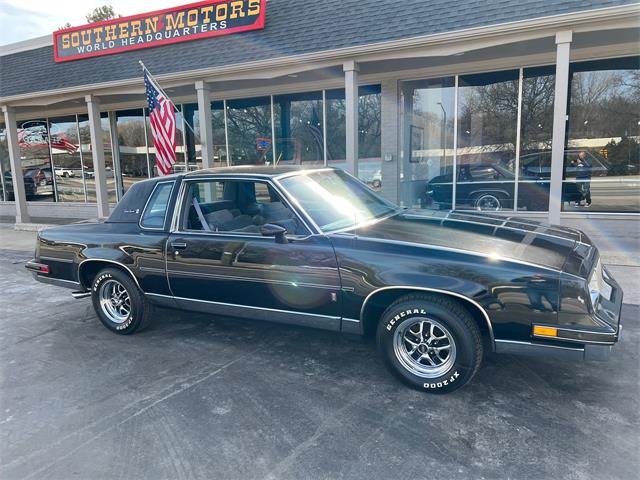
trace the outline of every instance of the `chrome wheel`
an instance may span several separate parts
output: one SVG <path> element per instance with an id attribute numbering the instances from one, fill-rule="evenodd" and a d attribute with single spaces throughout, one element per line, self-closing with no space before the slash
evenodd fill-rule
<path id="1" fill-rule="evenodd" d="M 476 209 L 482 211 L 497 211 L 501 210 L 502 206 L 500 200 L 495 196 L 490 194 L 486 194 L 479 197 L 476 202 Z"/>
<path id="2" fill-rule="evenodd" d="M 118 324 L 122 324 L 128 319 L 131 313 L 131 300 L 128 292 L 124 286 L 118 281 L 113 279 L 109 279 L 100 285 L 99 294 L 99 300 L 102 311 L 111 322 Z"/>
<path id="3" fill-rule="evenodd" d="M 395 355 L 405 369 L 417 376 L 425 378 L 437 378 L 449 371 L 455 362 L 456 356 L 456 348 L 454 339 L 449 331 L 443 324 L 436 320 L 428 318 L 410 318 L 405 320 L 396 328 L 393 341 Z"/>

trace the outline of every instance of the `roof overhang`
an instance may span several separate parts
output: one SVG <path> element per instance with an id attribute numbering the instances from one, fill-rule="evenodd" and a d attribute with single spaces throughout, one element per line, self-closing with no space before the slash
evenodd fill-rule
<path id="1" fill-rule="evenodd" d="M 211 82 L 227 82 L 245 80 L 267 80 L 314 70 L 329 69 L 346 61 L 371 62 L 406 58 L 455 56 L 480 49 L 555 36 L 556 31 L 570 30 L 575 33 L 608 30 L 637 29 L 639 3 L 598 9 L 454 31 L 449 32 L 311 53 L 302 55 L 282 57 L 221 67 L 210 67 L 194 70 L 170 73 L 156 76 L 166 89 L 200 81 Z M 136 94 L 143 91 L 140 78 L 89 84 L 53 90 L 34 92 L 0 98 L 0 105 L 47 105 L 84 96 L 89 93 L 99 96 L 112 94 L 116 92 Z M 35 39 L 43 42 L 46 37 Z"/>

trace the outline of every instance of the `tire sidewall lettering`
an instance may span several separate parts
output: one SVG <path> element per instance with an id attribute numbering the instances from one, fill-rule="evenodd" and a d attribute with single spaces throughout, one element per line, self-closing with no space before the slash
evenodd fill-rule
<path id="1" fill-rule="evenodd" d="M 413 315 L 427 315 L 426 309 L 422 308 L 413 308 L 411 309 L 407 309 L 400 312 L 395 315 L 387 322 L 385 329 L 390 332 L 398 321 L 405 318 L 409 317 Z"/>
<path id="2" fill-rule="evenodd" d="M 460 373 L 456 370 L 451 374 L 446 376 L 449 377 L 435 382 L 427 382 L 423 383 L 423 389 L 437 389 L 445 387 L 453 383 L 460 377 Z"/>

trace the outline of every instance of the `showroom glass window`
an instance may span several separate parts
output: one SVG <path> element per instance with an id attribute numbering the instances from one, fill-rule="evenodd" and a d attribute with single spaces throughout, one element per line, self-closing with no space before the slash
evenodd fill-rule
<path id="1" fill-rule="evenodd" d="M 188 171 L 191 171 L 203 168 L 201 132 L 198 106 L 196 103 L 183 105 L 185 120 L 189 125 L 185 125 L 185 133 Z M 215 168 L 227 165 L 226 160 L 226 142 L 224 120 L 224 102 L 211 102 L 212 118 L 213 148 L 213 167 Z M 193 129 L 193 133 L 189 126 L 190 124 Z"/>
<path id="2" fill-rule="evenodd" d="M 327 123 L 326 127 L 327 149 L 326 153 L 328 166 L 340 168 L 346 168 L 346 114 L 345 93 L 344 89 L 336 89 L 325 91 L 326 105 L 326 115 Z"/>
<path id="3" fill-rule="evenodd" d="M 359 117 L 358 138 L 358 149 L 359 155 L 358 176 L 376 190 L 382 188 L 381 157 L 381 89 L 380 85 L 359 86 L 358 113 Z M 339 168 L 346 168 L 346 115 L 345 92 L 343 88 L 325 91 L 326 109 L 327 165 Z"/>
<path id="4" fill-rule="evenodd" d="M 323 116 L 322 91 L 274 96 L 274 115 L 276 138 L 276 164 L 281 165 L 303 165 L 311 166 L 324 164 L 324 130 L 322 120 Z"/>
<path id="5" fill-rule="evenodd" d="M 187 170 L 192 171 L 197 170 L 202 168 L 202 152 L 201 137 L 198 108 L 196 103 L 182 104 L 182 110 L 184 115 L 185 125 L 185 129 L 184 133 L 185 139 L 185 148 L 187 164 Z M 153 144 L 153 138 L 148 141 Z"/>
<path id="6" fill-rule="evenodd" d="M 8 148 L 7 133 L 8 133 L 4 124 L 0 122 L 0 201 L 9 201 L 13 200 L 13 190 L 9 154 Z"/>
<path id="7" fill-rule="evenodd" d="M 28 201 L 56 201 L 55 194 L 54 180 L 49 144 L 49 129 L 46 119 L 20 121 L 17 123 L 19 148 L 22 162 L 22 175 L 25 187 L 26 196 Z"/>
<path id="8" fill-rule="evenodd" d="M 87 202 L 96 203 L 95 173 L 89 123 L 87 115 L 79 115 L 80 149 L 81 149 L 84 169 L 84 174 L 87 196 Z M 107 190 L 109 203 L 116 203 L 117 199 L 116 188 L 115 170 L 114 165 L 109 121 L 107 113 L 103 112 L 101 116 L 102 139 L 105 162 Z"/>
<path id="9" fill-rule="evenodd" d="M 547 211 L 549 203 L 551 160 L 551 152 L 553 129 L 553 115 L 555 88 L 555 67 L 551 66 L 528 68 L 523 69 L 522 101 L 521 110 L 520 145 L 517 210 L 536 211 Z"/>
<path id="10" fill-rule="evenodd" d="M 630 213 L 640 212 L 640 191 L 638 187 L 640 178 L 640 56 L 617 59 L 572 63 L 570 69 L 569 115 L 564 163 L 564 182 L 563 191 L 566 195 L 563 204 L 563 211 L 617 212 Z"/>
<path id="11" fill-rule="evenodd" d="M 120 180 L 123 193 L 127 191 L 131 185 L 141 180 L 149 178 L 149 170 L 145 126 L 145 118 L 143 109 L 134 109 L 130 110 L 118 111 L 115 113 L 116 121 Z"/>
<path id="12" fill-rule="evenodd" d="M 464 209 L 500 210 L 513 208 L 514 203 L 515 171 L 519 70 L 506 71 L 459 76 L 458 97 L 458 122 L 456 188 L 456 209 Z"/>
<path id="13" fill-rule="evenodd" d="M 381 89 L 380 85 L 374 85 L 372 86 L 364 86 L 359 88 L 358 111 L 358 124 L 358 177 L 375 190 L 380 190 L 382 186 L 381 130 Z"/>
<path id="14" fill-rule="evenodd" d="M 51 154 L 55 176 L 58 202 L 85 202 L 85 191 L 83 165 L 78 132 L 77 119 L 75 115 L 65 117 L 49 118 Z"/>
<path id="15" fill-rule="evenodd" d="M 402 82 L 401 87 L 402 128 L 403 134 L 401 151 L 405 152 L 401 166 L 401 188 L 400 197 L 402 205 L 414 207 L 452 208 L 453 159 L 455 82 L 454 77 L 436 79 Z"/>
<path id="16" fill-rule="evenodd" d="M 260 165 L 272 162 L 272 139 L 271 116 L 271 97 L 262 97 L 227 101 L 227 114 L 229 155 L 230 165 Z"/>
<path id="17" fill-rule="evenodd" d="M 212 115 L 212 121 L 213 151 L 214 159 L 213 163 L 215 167 L 227 166 L 227 149 L 225 129 L 225 120 L 224 101 L 215 101 L 211 103 Z"/>

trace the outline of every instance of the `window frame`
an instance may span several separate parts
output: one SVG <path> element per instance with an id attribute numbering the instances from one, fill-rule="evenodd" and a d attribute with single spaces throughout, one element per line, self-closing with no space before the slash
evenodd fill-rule
<path id="1" fill-rule="evenodd" d="M 139 227 L 143 230 L 160 231 L 165 231 L 167 228 L 167 219 L 169 211 L 171 207 L 173 194 L 175 188 L 176 180 L 171 180 L 169 181 L 158 181 L 151 192 L 140 215 L 138 222 Z M 143 225 L 143 220 L 148 207 L 157 190 L 164 184 L 171 184 L 171 188 L 169 194 L 167 205 L 163 219 L 162 227 L 149 227 Z"/>
<path id="2" fill-rule="evenodd" d="M 294 214 L 306 231 L 304 234 L 296 234 L 287 232 L 286 236 L 289 238 L 306 238 L 313 235 L 314 231 L 310 228 L 308 223 L 296 208 L 291 203 L 288 198 L 278 186 L 271 178 L 265 178 L 245 176 L 219 175 L 221 176 L 207 176 L 183 179 L 178 196 L 172 222 L 171 233 L 180 234 L 208 235 L 209 236 L 226 237 L 271 238 L 263 236 L 259 233 L 243 232 L 228 232 L 197 230 L 192 230 L 184 228 L 189 210 L 185 208 L 191 188 L 192 184 L 206 182 L 237 181 L 260 183 L 266 184 L 269 187 L 279 196 L 281 200 Z"/>

